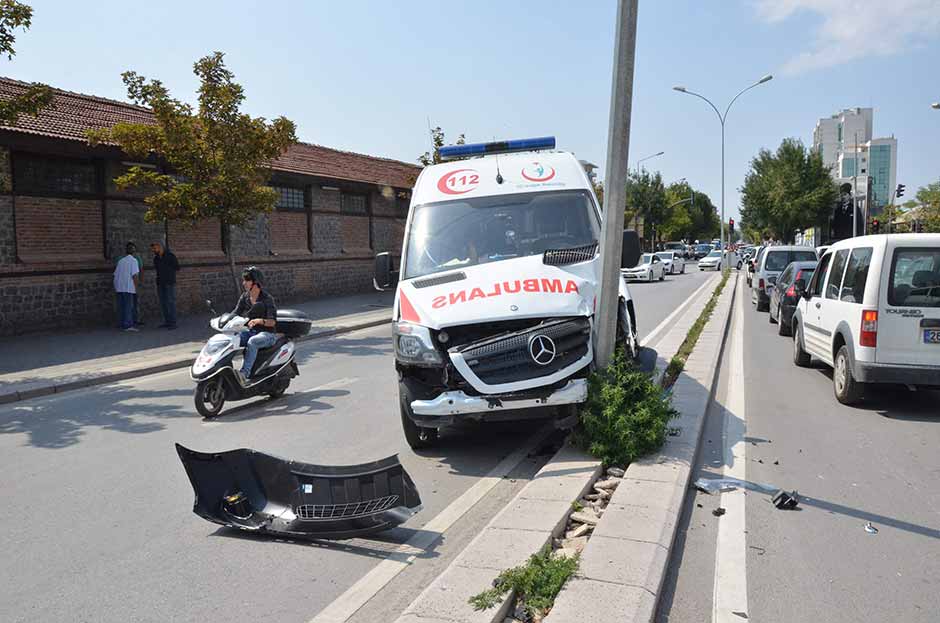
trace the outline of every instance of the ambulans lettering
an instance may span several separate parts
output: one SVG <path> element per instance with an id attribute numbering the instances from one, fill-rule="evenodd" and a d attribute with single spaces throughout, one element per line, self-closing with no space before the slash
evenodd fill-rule
<path id="1" fill-rule="evenodd" d="M 496 282 L 486 289 L 477 287 L 467 290 L 462 290 L 432 298 L 432 308 L 439 309 L 447 306 L 474 300 L 522 292 L 531 293 L 554 294 L 579 294 L 578 284 L 573 280 L 568 280 L 563 284 L 561 279 L 531 279 Z"/>

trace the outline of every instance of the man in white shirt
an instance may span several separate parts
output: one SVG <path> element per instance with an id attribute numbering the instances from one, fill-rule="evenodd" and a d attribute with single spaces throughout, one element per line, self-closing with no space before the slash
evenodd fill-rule
<path id="1" fill-rule="evenodd" d="M 119 315 L 122 329 L 127 332 L 135 332 L 139 330 L 135 327 L 133 310 L 139 271 L 139 265 L 135 256 L 136 248 L 133 243 L 126 243 L 126 255 L 119 260 L 114 271 L 114 287 L 118 297 Z"/>

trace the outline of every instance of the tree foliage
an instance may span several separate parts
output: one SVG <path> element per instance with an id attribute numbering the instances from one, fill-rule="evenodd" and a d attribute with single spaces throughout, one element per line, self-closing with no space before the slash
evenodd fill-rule
<path id="1" fill-rule="evenodd" d="M 625 212 L 625 220 L 629 223 L 635 216 L 640 216 L 644 219 L 646 238 L 661 241 L 670 240 L 711 238 L 718 231 L 719 225 L 715 206 L 706 194 L 695 190 L 686 181 L 676 182 L 666 187 L 659 172 L 651 173 L 644 171 L 637 173 L 631 172 L 628 176 Z M 694 201 L 684 201 L 694 196 Z"/>
<path id="2" fill-rule="evenodd" d="M 20 116 L 27 114 L 37 116 L 41 110 L 53 104 L 53 93 L 50 87 L 35 82 L 22 94 L 16 97 L 0 101 L 0 125 L 15 125 Z M 10 61 L 15 54 L 14 44 L 15 38 L 14 31 L 19 28 L 26 30 L 31 26 L 33 12 L 31 7 L 15 0 L 0 0 L 0 55 L 6 55 Z"/>
<path id="3" fill-rule="evenodd" d="M 439 154 L 439 149 L 445 145 L 445 135 L 441 127 L 437 126 L 431 130 L 431 138 L 433 149 L 432 151 L 426 152 L 418 157 L 418 161 L 424 166 L 429 166 L 434 164 L 438 164 L 442 161 Z M 465 134 L 460 134 L 457 139 L 455 144 L 460 145 L 465 144 Z"/>
<path id="4" fill-rule="evenodd" d="M 923 232 L 940 233 L 940 181 L 926 185 L 919 189 L 916 195 L 917 200 L 920 205 L 918 213 L 918 221 L 920 222 Z"/>
<path id="5" fill-rule="evenodd" d="M 764 149 L 753 159 L 743 187 L 741 214 L 751 231 L 767 231 L 778 239 L 791 241 L 795 231 L 816 225 L 826 218 L 838 196 L 838 191 L 829 171 L 823 164 L 821 154 L 806 149 L 802 142 L 796 139 L 785 139 L 774 153 Z"/>
<path id="6" fill-rule="evenodd" d="M 133 158 L 142 159 L 153 157 L 166 163 L 171 172 L 135 166 L 114 180 L 119 188 L 136 187 L 154 191 L 144 200 L 148 208 L 145 218 L 150 222 L 173 220 L 191 222 L 218 217 L 224 226 L 241 226 L 256 215 L 273 209 L 277 199 L 275 191 L 267 185 L 271 172 L 271 163 L 296 141 L 295 123 L 281 116 L 271 122 L 239 112 L 244 96 L 243 88 L 234 81 L 234 74 L 225 67 L 222 52 L 216 52 L 194 63 L 194 72 L 200 79 L 197 108 L 172 97 L 166 87 L 158 80 L 148 80 L 132 71 L 121 74 L 130 99 L 153 110 L 155 124 L 120 123 L 110 128 L 88 131 L 90 144 L 114 143 Z M 234 262 L 230 241 L 232 236 L 226 236 L 226 251 L 234 274 Z"/>

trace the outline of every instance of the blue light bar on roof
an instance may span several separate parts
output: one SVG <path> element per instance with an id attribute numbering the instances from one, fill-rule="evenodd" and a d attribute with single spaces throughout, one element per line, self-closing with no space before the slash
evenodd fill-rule
<path id="1" fill-rule="evenodd" d="M 480 156 L 490 154 L 555 149 L 555 136 L 542 137 L 482 143 L 446 146 L 439 148 L 439 155 L 442 160 L 447 160 L 472 156 Z"/>

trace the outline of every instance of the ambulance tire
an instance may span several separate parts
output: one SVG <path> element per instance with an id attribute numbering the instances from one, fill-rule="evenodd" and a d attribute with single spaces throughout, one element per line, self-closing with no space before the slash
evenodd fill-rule
<path id="1" fill-rule="evenodd" d="M 414 400 L 412 392 L 405 382 L 399 382 L 400 414 L 404 435 L 409 446 L 414 450 L 429 448 L 436 444 L 439 438 L 438 429 L 434 428 L 427 428 L 418 426 L 412 419 L 413 412 L 410 404 Z"/>

